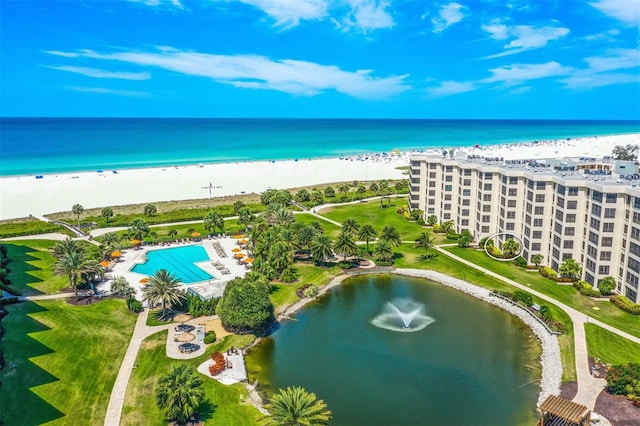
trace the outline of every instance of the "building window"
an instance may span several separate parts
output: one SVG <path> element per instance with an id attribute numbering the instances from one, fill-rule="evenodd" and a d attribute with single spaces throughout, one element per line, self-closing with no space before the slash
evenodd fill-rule
<path id="1" fill-rule="evenodd" d="M 567 209 L 573 210 L 577 209 L 577 201 L 573 200 L 575 201 L 568 201 L 567 204 Z"/>
<path id="2" fill-rule="evenodd" d="M 574 214 L 567 214 L 565 220 L 566 223 L 575 223 L 576 221 L 576 215 Z"/>
<path id="3" fill-rule="evenodd" d="M 452 185 L 445 185 L 444 188 L 445 191 L 451 191 L 452 189 Z"/>
<path id="4" fill-rule="evenodd" d="M 452 182 L 453 180 L 453 176 L 449 175 L 448 175 L 446 176 L 445 177 L 445 182 Z"/>
<path id="5" fill-rule="evenodd" d="M 597 257 L 597 248 L 593 246 L 589 245 L 587 248 L 587 254 L 592 257 L 595 258 Z"/>
<path id="6" fill-rule="evenodd" d="M 488 227 L 490 226 L 482 226 L 481 228 L 481 232 L 484 233 L 488 233 L 490 228 Z"/>
<path id="7" fill-rule="evenodd" d="M 535 239 L 541 239 L 542 237 L 542 231 L 533 231 L 532 234 L 532 238 Z"/>
<path id="8" fill-rule="evenodd" d="M 599 240 L 599 238 L 597 234 L 591 231 L 589 233 L 589 238 L 588 236 L 589 241 L 597 245 Z"/>
<path id="9" fill-rule="evenodd" d="M 603 237 L 601 243 L 602 246 L 605 247 L 611 247 L 613 242 L 613 238 L 611 237 Z"/>
<path id="10" fill-rule="evenodd" d="M 470 189 L 463 189 L 462 195 L 465 196 L 470 196 L 470 191 L 471 193 Z"/>
<path id="11" fill-rule="evenodd" d="M 516 207 L 516 200 L 508 200 L 507 203 L 507 207 Z"/>
<path id="12" fill-rule="evenodd" d="M 427 213 L 428 214 L 433 214 L 435 213 L 435 209 L 433 208 L 428 208 Z"/>
<path id="13" fill-rule="evenodd" d="M 616 203 L 617 199 L 617 194 L 606 194 L 606 197 L 605 202 L 608 203 Z"/>
<path id="14" fill-rule="evenodd" d="M 451 214 L 449 213 L 444 213 L 443 215 L 443 219 L 448 220 L 451 218 Z"/>
<path id="15" fill-rule="evenodd" d="M 568 187 L 567 195 L 568 194 L 570 196 L 577 196 L 578 194 L 578 187 Z"/>
<path id="16" fill-rule="evenodd" d="M 463 216 L 469 216 L 469 209 L 462 209 L 461 214 Z"/>
<path id="17" fill-rule="evenodd" d="M 434 195 L 435 197 L 435 193 L 436 191 L 434 190 L 429 190 L 428 193 L 428 195 L 433 197 Z"/>
<path id="18" fill-rule="evenodd" d="M 483 190 L 488 191 L 492 190 L 492 184 L 490 183 L 485 183 L 483 187 Z"/>
<path id="19" fill-rule="evenodd" d="M 603 199 L 602 193 L 598 191 L 593 191 L 593 195 L 592 196 L 593 200 L 598 202 L 602 202 L 602 197 Z"/>
<path id="20" fill-rule="evenodd" d="M 590 224 L 591 228 L 593 228 L 597 230 L 600 228 L 600 222 L 598 219 L 592 218 L 591 217 Z"/>
<path id="21" fill-rule="evenodd" d="M 603 232 L 613 232 L 614 230 L 614 223 L 604 223 L 603 226 Z"/>
<path id="22" fill-rule="evenodd" d="M 483 223 L 487 223 L 490 222 L 490 215 L 483 215 L 482 217 L 482 221 Z"/>
<path id="23" fill-rule="evenodd" d="M 468 199 L 464 199 L 466 200 L 462 200 L 462 205 L 465 206 L 470 206 L 470 200 Z"/>
<path id="24" fill-rule="evenodd" d="M 544 207 L 542 206 L 538 206 L 534 208 L 534 214 L 539 215 L 545 214 L 544 213 Z"/>
<path id="25" fill-rule="evenodd" d="M 535 198 L 535 202 L 544 202 L 545 200 L 545 195 L 543 194 L 536 194 Z"/>
<path id="26" fill-rule="evenodd" d="M 466 176 L 471 176 L 472 174 L 472 170 L 470 169 L 463 169 L 463 175 Z"/>
<path id="27" fill-rule="evenodd" d="M 471 184 L 471 179 L 464 179 L 463 181 L 463 185 L 466 186 L 470 186 Z"/>
<path id="28" fill-rule="evenodd" d="M 539 190 L 544 190 L 546 186 L 546 182 L 536 182 L 536 189 Z"/>
<path id="29" fill-rule="evenodd" d="M 565 240 L 563 243 L 563 248 L 566 249 L 572 249 L 573 247 L 573 241 L 571 240 Z"/>
<path id="30" fill-rule="evenodd" d="M 602 251 L 600 254 L 600 260 L 605 261 L 610 261 L 611 259 L 611 251 Z"/>
<path id="31" fill-rule="evenodd" d="M 462 219 L 461 222 L 461 226 L 468 226 L 469 222 L 469 220 L 467 219 Z"/>
<path id="32" fill-rule="evenodd" d="M 435 205 L 435 199 L 429 199 L 428 201 L 428 205 Z"/>
<path id="33" fill-rule="evenodd" d="M 509 177 L 509 184 L 517 184 L 518 182 L 518 178 L 516 177 Z"/>
<path id="34" fill-rule="evenodd" d="M 534 251 L 540 251 L 541 245 L 540 243 L 532 243 L 531 246 L 531 250 Z"/>
<path id="35" fill-rule="evenodd" d="M 593 204 L 592 206 L 591 213 L 596 216 L 599 217 L 601 216 L 602 210 L 601 206 L 597 205 L 598 204 Z"/>
<path id="36" fill-rule="evenodd" d="M 429 183 L 429 187 L 434 188 L 436 187 L 436 182 L 434 181 L 430 181 Z"/>
<path id="37" fill-rule="evenodd" d="M 604 218 L 615 218 L 616 213 L 616 209 L 614 208 L 605 208 Z"/>
<path id="38" fill-rule="evenodd" d="M 506 225 L 506 230 L 515 230 L 515 223 L 511 222 L 508 222 Z"/>
<path id="39" fill-rule="evenodd" d="M 598 273 L 602 275 L 608 275 L 609 273 L 610 267 L 606 265 L 600 265 L 598 269 Z"/>
<path id="40" fill-rule="evenodd" d="M 557 206 L 564 208 L 565 201 L 564 198 L 560 197 L 558 197 L 557 200 Z"/>
<path id="41" fill-rule="evenodd" d="M 483 197 L 483 201 L 491 201 L 491 194 L 484 194 Z"/>
<path id="42" fill-rule="evenodd" d="M 446 201 L 450 201 L 452 198 L 451 194 L 445 194 L 444 199 Z"/>
<path id="43" fill-rule="evenodd" d="M 515 211 L 508 211 L 506 214 L 507 219 L 515 219 L 516 215 Z"/>
<path id="44" fill-rule="evenodd" d="M 556 223 L 554 226 L 554 231 L 559 234 L 562 234 L 562 224 L 560 223 Z"/>
<path id="45" fill-rule="evenodd" d="M 429 178 L 431 179 L 435 179 L 436 177 L 436 172 L 430 172 L 429 174 Z"/>
<path id="46" fill-rule="evenodd" d="M 491 206 L 490 204 L 486 204 L 482 206 L 482 211 L 485 212 L 490 212 L 491 210 Z"/>
<path id="47" fill-rule="evenodd" d="M 444 210 L 451 210 L 451 204 L 444 204 Z"/>
<path id="48" fill-rule="evenodd" d="M 565 227 L 564 234 L 564 235 L 568 236 L 572 236 L 575 235 L 575 228 L 573 227 Z"/>
<path id="49" fill-rule="evenodd" d="M 543 219 L 539 218 L 533 220 L 533 226 L 538 227 L 543 226 Z"/>
<path id="50" fill-rule="evenodd" d="M 517 188 L 509 188 L 508 191 L 508 195 L 512 197 L 517 196 Z"/>

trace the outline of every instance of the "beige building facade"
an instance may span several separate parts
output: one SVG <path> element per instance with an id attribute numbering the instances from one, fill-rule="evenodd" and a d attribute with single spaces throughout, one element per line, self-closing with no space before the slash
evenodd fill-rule
<path id="1" fill-rule="evenodd" d="M 543 256 L 543 263 L 557 271 L 564 260 L 572 258 L 582 265 L 582 279 L 595 286 L 602 279 L 610 275 L 617 280 L 617 292 L 640 304 L 639 278 L 640 274 L 640 176 L 634 163 L 589 159 L 568 160 L 562 159 L 504 161 L 500 159 L 441 157 L 415 153 L 410 159 L 410 207 L 422 210 L 426 218 L 434 214 L 439 221 L 453 220 L 456 231 L 469 230 L 477 241 L 485 237 L 491 237 L 501 241 L 511 236 L 521 243 L 523 257 L 531 263 L 531 258 L 538 254 Z M 626 174 L 615 173 L 621 170 L 630 172 Z"/>

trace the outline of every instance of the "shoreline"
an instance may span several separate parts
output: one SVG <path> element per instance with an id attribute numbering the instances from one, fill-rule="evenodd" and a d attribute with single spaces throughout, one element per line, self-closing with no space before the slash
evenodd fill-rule
<path id="1" fill-rule="evenodd" d="M 424 150 L 375 153 L 329 158 L 281 160 L 244 161 L 133 169 L 111 170 L 76 173 L 57 173 L 34 176 L 0 176 L 0 220 L 26 217 L 30 215 L 37 217 L 56 212 L 69 211 L 73 205 L 80 204 L 86 209 L 165 201 L 209 198 L 209 184 L 213 185 L 211 196 L 215 197 L 259 193 L 271 188 L 278 189 L 353 181 L 372 181 L 384 179 L 402 179 L 406 177 L 397 167 L 408 166 L 410 155 L 416 154 L 442 155 L 443 148 L 431 148 Z M 562 157 L 598 157 L 609 156 L 615 145 L 640 144 L 640 133 L 538 141 L 526 141 L 515 143 L 450 148 L 459 154 L 516 159 Z"/>
<path id="2" fill-rule="evenodd" d="M 398 268 L 394 270 L 386 271 L 371 271 L 370 274 L 395 274 L 431 280 L 469 295 L 498 307 L 519 318 L 536 336 L 542 347 L 542 352 L 539 359 L 541 368 L 540 389 L 536 406 L 540 406 L 549 395 L 560 395 L 560 390 L 563 370 L 558 339 L 555 335 L 550 334 L 541 324 L 521 309 L 498 298 L 492 297 L 489 290 L 435 271 L 427 270 Z M 296 302 L 277 315 L 277 320 L 291 319 L 290 317 L 311 302 L 324 295 L 332 289 L 340 285 L 347 279 L 353 276 L 346 274 L 342 274 L 332 279 L 328 284 L 321 288 L 316 298 L 305 298 Z M 257 339 L 250 347 L 256 346 L 261 339 Z"/>

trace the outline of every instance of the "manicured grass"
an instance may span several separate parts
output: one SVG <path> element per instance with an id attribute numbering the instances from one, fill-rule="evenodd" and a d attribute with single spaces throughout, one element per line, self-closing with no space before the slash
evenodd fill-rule
<path id="1" fill-rule="evenodd" d="M 405 219 L 403 215 L 397 213 L 397 210 L 406 206 L 407 202 L 406 197 L 400 198 L 391 198 L 391 205 L 387 207 L 387 200 L 383 201 L 384 208 L 380 208 L 380 202 L 377 200 L 325 209 L 318 213 L 340 223 L 344 222 L 345 219 L 350 218 L 356 219 L 360 225 L 368 223 L 374 226 L 379 233 L 385 225 L 390 225 L 395 226 L 404 241 L 413 241 L 418 238 L 421 232 L 427 230 L 414 222 L 410 222 Z"/>
<path id="2" fill-rule="evenodd" d="M 585 326 L 588 354 L 592 357 L 598 357 L 605 363 L 616 365 L 630 363 L 628 362 L 640 363 L 640 345 L 639 345 L 624 338 L 616 335 L 592 323 L 587 323 Z"/>
<path id="3" fill-rule="evenodd" d="M 321 268 L 317 267 L 312 264 L 307 264 L 298 262 L 293 265 L 298 275 L 298 279 L 295 283 L 286 284 L 282 283 L 274 284 L 270 296 L 277 314 L 293 303 L 299 300 L 296 291 L 301 285 L 310 284 L 321 286 L 326 284 L 334 277 L 342 273 L 341 269 L 335 265 Z"/>
<path id="4" fill-rule="evenodd" d="M 53 294 L 58 292 L 69 285 L 68 278 L 54 275 L 51 272 L 55 260 L 50 252 L 57 242 L 48 240 L 23 240 L 2 243 L 8 250 L 8 256 L 11 261 L 7 266 L 10 271 L 8 277 L 11 281 L 10 287 L 13 292 L 25 296 L 43 294 Z"/>
<path id="5" fill-rule="evenodd" d="M 484 252 L 471 249 L 464 249 L 456 247 L 445 248 L 452 253 L 499 274 L 547 295 L 592 317 L 635 336 L 640 337 L 640 323 L 638 317 L 623 311 L 607 300 L 598 300 L 585 296 L 580 295 L 573 286 L 560 285 L 553 281 L 543 277 L 535 272 L 529 272 L 508 262 L 501 262 L 490 259 Z"/>
<path id="6" fill-rule="evenodd" d="M 312 215 L 308 213 L 301 213 L 295 215 L 296 222 L 307 224 L 313 222 L 318 222 L 324 230 L 324 233 L 333 239 L 337 237 L 341 229 L 342 228 L 332 223 Z"/>
<path id="7" fill-rule="evenodd" d="M 96 425 L 103 424 L 111 391 L 135 324 L 136 316 L 128 312 L 123 301 L 113 299 L 86 306 L 72 306 L 61 300 L 26 302 L 7 307 L 10 313 L 2 322 L 7 332 L 2 341 L 7 367 L 3 372 L 3 396 L 0 400 L 3 421 L 7 424 L 32 425 L 45 423 L 65 425 L 73 424 Z"/>
<path id="8" fill-rule="evenodd" d="M 253 340 L 255 336 L 230 336 L 218 344 L 214 345 L 208 349 L 206 354 L 198 358 L 190 360 L 176 360 L 168 358 L 165 351 L 167 335 L 167 331 L 162 331 L 147 338 L 142 344 L 136 362 L 136 367 L 132 373 L 126 393 L 121 425 L 167 425 L 164 415 L 158 408 L 155 401 L 155 391 L 159 378 L 165 374 L 173 364 L 188 364 L 195 368 L 210 357 L 210 353 L 214 350 L 226 350 L 229 346 L 242 347 Z M 246 392 L 242 384 L 226 386 L 209 377 L 203 377 L 204 381 L 203 386 L 205 397 L 199 411 L 207 425 L 258 425 L 258 419 L 263 416 L 253 407 L 240 401 L 246 396 Z"/>
<path id="9" fill-rule="evenodd" d="M 51 233 L 58 233 L 72 236 L 71 231 L 67 230 L 65 227 L 48 222 L 42 221 L 33 217 L 27 217 L 29 218 L 24 218 L 0 221 L 0 238 L 5 238 L 21 236 L 42 234 Z"/>

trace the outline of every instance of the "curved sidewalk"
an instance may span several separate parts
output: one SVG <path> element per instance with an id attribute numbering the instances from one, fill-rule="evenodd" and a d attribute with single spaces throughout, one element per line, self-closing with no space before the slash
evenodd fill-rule
<path id="1" fill-rule="evenodd" d="M 640 338 L 631 335 L 616 328 L 603 323 L 593 318 L 546 295 L 498 274 L 488 270 L 438 247 L 434 246 L 437 251 L 458 261 L 474 268 L 503 281 L 513 286 L 526 291 L 534 295 L 563 309 L 570 317 L 573 323 L 574 329 L 574 336 L 576 371 L 578 387 L 578 391 L 573 401 L 584 405 L 593 411 L 597 397 L 607 384 L 604 379 L 593 377 L 590 372 L 588 360 L 588 355 L 584 325 L 587 322 L 595 324 L 609 331 L 636 343 L 640 344 Z"/>

